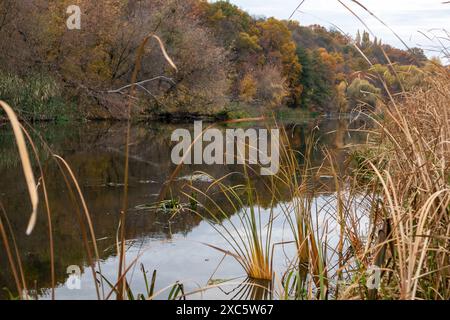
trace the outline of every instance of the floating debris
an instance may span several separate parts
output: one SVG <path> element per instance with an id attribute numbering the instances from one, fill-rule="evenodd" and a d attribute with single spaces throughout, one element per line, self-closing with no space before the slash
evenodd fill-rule
<path id="1" fill-rule="evenodd" d="M 182 181 L 180 180 L 199 182 L 205 182 L 210 183 L 214 181 L 213 178 L 208 175 L 204 174 L 191 174 L 193 175 L 189 175 L 178 178 L 177 180 Z"/>
<path id="2" fill-rule="evenodd" d="M 125 185 L 126 184 L 122 183 L 108 182 L 110 183 L 106 183 L 105 186 L 110 187 L 124 187 Z"/>
<path id="3" fill-rule="evenodd" d="M 87 184 L 86 187 L 91 188 L 109 187 L 115 188 L 119 187 L 123 187 L 126 185 L 123 183 L 107 182 L 109 183 L 97 184 Z"/>
<path id="4" fill-rule="evenodd" d="M 139 205 L 134 208 L 137 210 L 149 210 L 162 211 L 168 213 L 172 213 L 175 211 L 183 210 L 182 209 L 186 206 L 177 199 L 169 199 L 171 200 L 166 200 L 159 202 L 151 204 L 145 204 Z"/>
<path id="5" fill-rule="evenodd" d="M 158 184 L 158 182 L 154 180 L 139 180 L 138 183 L 141 184 Z"/>

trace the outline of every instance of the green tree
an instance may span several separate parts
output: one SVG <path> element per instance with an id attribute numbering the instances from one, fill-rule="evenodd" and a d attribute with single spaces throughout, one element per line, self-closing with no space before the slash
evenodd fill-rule
<path id="1" fill-rule="evenodd" d="M 362 36 L 361 47 L 364 49 L 366 49 L 370 47 L 371 46 L 371 42 L 369 33 L 366 31 L 364 31 Z"/>
<path id="2" fill-rule="evenodd" d="M 299 61 L 302 66 L 302 70 L 300 76 L 300 83 L 302 87 L 302 93 L 300 101 L 300 107 L 305 108 L 309 107 L 313 98 L 314 92 L 314 87 L 315 85 L 314 80 L 315 74 L 315 70 L 313 70 L 312 59 L 310 53 L 302 47 L 297 47 L 297 54 Z"/>
<path id="3" fill-rule="evenodd" d="M 358 46 L 362 45 L 361 44 L 361 35 L 359 30 L 358 29 L 356 36 L 355 41 Z"/>
<path id="4" fill-rule="evenodd" d="M 334 62 L 331 56 L 325 49 L 321 48 L 314 51 L 312 55 L 312 67 L 314 71 L 313 76 L 314 88 L 312 96 L 312 102 L 315 107 L 323 109 L 330 111 L 333 109 L 332 102 L 334 97 L 335 77 Z"/>

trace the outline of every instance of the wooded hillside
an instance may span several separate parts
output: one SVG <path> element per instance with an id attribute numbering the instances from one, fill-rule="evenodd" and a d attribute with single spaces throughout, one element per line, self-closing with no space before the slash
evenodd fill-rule
<path id="1" fill-rule="evenodd" d="M 400 50 L 387 45 L 363 32 L 351 37 L 317 25 L 303 27 L 297 22 L 253 17 L 225 0 L 212 3 L 200 0 L 132 0 L 78 1 L 82 13 L 81 30 L 68 30 L 66 26 L 66 10 L 73 0 L 1 0 L 0 5 L 0 97 L 20 109 L 22 115 L 38 119 L 50 119 L 81 114 L 90 118 L 123 117 L 123 103 L 128 89 L 118 90 L 130 82 L 137 49 L 145 36 L 153 32 L 161 38 L 170 56 L 178 67 L 177 73 L 168 65 L 156 42 L 148 43 L 138 79 L 145 82 L 139 87 L 140 99 L 136 103 L 139 114 L 177 113 L 213 115 L 223 113 L 237 105 L 278 107 L 284 105 L 295 108 L 329 112 L 346 111 L 350 107 L 361 102 L 374 107 L 379 92 L 373 73 L 380 72 L 391 77 L 393 90 L 400 88 L 392 74 L 408 70 L 405 82 L 412 86 L 421 79 L 417 71 L 413 78 L 410 72 L 426 66 L 427 60 L 421 49 Z M 375 66 L 371 67 L 357 48 L 358 47 Z M 389 60 L 396 68 L 383 67 Z"/>

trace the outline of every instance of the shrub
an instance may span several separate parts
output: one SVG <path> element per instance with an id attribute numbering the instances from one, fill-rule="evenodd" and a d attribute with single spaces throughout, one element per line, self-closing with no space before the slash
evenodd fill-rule
<path id="1" fill-rule="evenodd" d="M 31 120 L 57 120 L 68 116 L 68 110 L 64 101 L 60 93 L 61 89 L 58 83 L 51 77 L 47 75 L 34 73 L 24 78 L 18 76 L 13 74 L 4 73 L 0 73 L 0 100 L 4 100 L 14 107 L 21 117 Z"/>
<path id="2" fill-rule="evenodd" d="M 371 84 L 366 80 L 361 80 L 363 79 L 355 78 L 347 90 L 347 95 L 350 101 L 351 108 L 359 104 L 363 104 L 365 106 L 369 106 L 375 109 L 377 101 L 377 97 L 380 93 L 380 89 L 377 88 Z"/>

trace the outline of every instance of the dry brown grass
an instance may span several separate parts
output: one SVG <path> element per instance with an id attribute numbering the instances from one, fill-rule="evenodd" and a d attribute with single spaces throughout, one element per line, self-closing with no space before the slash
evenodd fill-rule
<path id="1" fill-rule="evenodd" d="M 414 299 L 450 299 L 450 169 L 449 165 L 450 157 L 450 75 L 444 67 L 437 67 L 434 71 L 429 73 L 424 84 L 413 92 L 403 94 L 399 99 L 393 100 L 383 109 L 384 120 L 375 120 L 377 125 L 375 143 L 367 147 L 372 155 L 365 163 L 373 175 L 372 184 L 380 198 L 373 203 L 375 215 L 374 220 L 375 225 L 384 227 L 377 242 L 371 244 L 370 254 L 384 272 L 382 287 L 378 294 L 383 298 Z"/>

